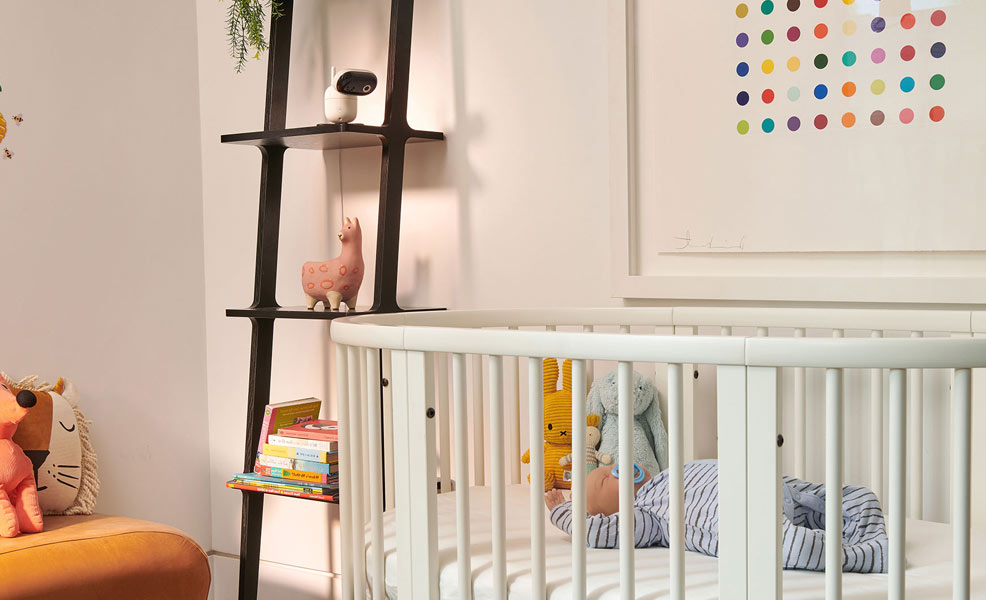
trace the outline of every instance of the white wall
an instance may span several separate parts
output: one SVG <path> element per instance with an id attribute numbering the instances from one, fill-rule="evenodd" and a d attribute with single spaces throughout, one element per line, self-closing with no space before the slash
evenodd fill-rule
<path id="1" fill-rule="evenodd" d="M 1 256 L 6 279 L 0 299 L 0 368 L 14 376 L 35 373 L 54 381 L 59 375 L 76 382 L 98 456 L 102 489 L 96 508 L 100 512 L 144 518 L 180 527 L 208 549 L 211 545 L 207 464 L 208 449 L 204 320 L 198 96 L 194 5 L 190 2 L 16 2 L 2 1 L 4 53 L 0 59 L 0 111 L 8 118 L 9 135 L 0 145 L 13 151 L 14 159 L 0 161 L 0 225 L 4 231 Z M 9 116 L 22 112 L 25 122 L 17 127 Z"/>
<path id="2" fill-rule="evenodd" d="M 409 111 L 412 126 L 446 131 L 447 143 L 415 146 L 409 149 L 403 209 L 399 295 L 405 306 L 487 307 L 619 304 L 609 296 L 606 90 L 587 85 L 587 78 L 606 69 L 605 10 L 603 3 L 511 2 L 419 2 L 415 12 Z M 249 304 L 252 289 L 260 160 L 257 149 L 219 145 L 219 134 L 262 128 L 265 62 L 251 63 L 244 75 L 235 75 L 223 43 L 223 6 L 211 0 L 198 0 L 202 120 L 203 195 L 205 219 L 206 293 L 214 547 L 220 552 L 239 554 L 240 494 L 222 489 L 222 483 L 242 467 L 249 350 L 249 323 L 223 317 L 224 308 Z M 296 273 L 300 261 L 335 256 L 341 207 L 362 221 L 368 267 L 361 302 L 371 301 L 379 173 L 379 149 L 324 152 L 288 151 L 281 223 L 278 287 L 280 304 L 303 304 Z M 390 2 L 297 0 L 287 126 L 318 123 L 329 64 L 367 68 L 384 77 Z M 270 497 L 265 502 L 263 593 L 273 597 L 288 590 L 297 597 L 317 597 L 326 582 L 318 573 L 339 569 L 337 549 L 325 532 L 335 529 L 336 508 Z M 309 395 L 330 398 L 335 388 L 325 323 L 280 321 L 276 324 L 272 398 L 280 400 Z M 361 101 L 359 122 L 380 123 L 385 98 L 382 88 Z M 235 569 L 217 568 L 217 597 L 235 591 Z M 287 583 L 273 574 L 280 563 L 313 569 Z"/>

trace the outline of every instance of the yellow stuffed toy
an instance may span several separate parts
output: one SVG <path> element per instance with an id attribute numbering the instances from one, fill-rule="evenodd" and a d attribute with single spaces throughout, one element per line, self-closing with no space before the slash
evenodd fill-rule
<path id="1" fill-rule="evenodd" d="M 571 434 L 572 420 L 572 371 L 571 360 L 565 360 L 562 369 L 562 390 L 557 389 L 559 371 L 557 360 L 548 358 L 543 360 L 544 420 L 544 456 L 545 468 L 544 489 L 571 489 L 571 468 L 560 464 L 561 459 L 572 452 Z M 522 456 L 522 463 L 530 464 L 530 449 Z"/>

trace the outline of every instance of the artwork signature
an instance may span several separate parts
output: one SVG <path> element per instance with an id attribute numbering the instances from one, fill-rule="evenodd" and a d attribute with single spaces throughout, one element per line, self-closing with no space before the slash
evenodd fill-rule
<path id="1" fill-rule="evenodd" d="M 738 243 L 729 243 L 725 241 L 716 241 L 715 236 L 710 236 L 707 242 L 699 242 L 693 239 L 690 230 L 686 230 L 683 236 L 677 236 L 673 239 L 679 240 L 679 244 L 676 249 L 683 250 L 690 248 L 713 250 L 737 250 L 744 251 L 746 235 L 741 236 Z"/>

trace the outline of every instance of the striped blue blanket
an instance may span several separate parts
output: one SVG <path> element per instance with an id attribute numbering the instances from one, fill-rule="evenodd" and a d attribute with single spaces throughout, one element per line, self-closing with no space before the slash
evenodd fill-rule
<path id="1" fill-rule="evenodd" d="M 786 477 L 783 482 L 784 498 L 782 523 L 783 533 L 782 566 L 787 569 L 825 570 L 825 486 Z M 843 504 L 842 525 L 843 555 L 843 570 L 848 572 L 883 573 L 887 570 L 886 559 L 888 544 L 883 513 L 879 501 L 871 490 L 857 486 L 844 486 L 842 492 Z M 687 462 L 684 466 L 685 541 L 687 550 L 713 556 L 718 556 L 718 469 L 716 460 Z M 636 547 L 669 546 L 668 518 L 669 510 L 668 471 L 664 471 L 645 483 L 637 492 L 634 505 L 634 543 Z M 614 548 L 619 546 L 618 514 L 608 516 L 599 514 L 586 517 L 587 546 L 597 548 Z M 571 535 L 572 508 L 570 500 L 559 505 L 551 511 L 551 522 Z"/>

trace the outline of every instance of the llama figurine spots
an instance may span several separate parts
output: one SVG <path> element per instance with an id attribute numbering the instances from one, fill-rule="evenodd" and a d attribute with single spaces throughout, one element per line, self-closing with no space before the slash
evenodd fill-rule
<path id="1" fill-rule="evenodd" d="M 320 300 L 326 310 L 339 310 L 340 302 L 345 302 L 350 310 L 354 309 L 364 273 L 364 262 L 362 256 L 362 235 L 358 219 L 347 218 L 338 236 L 342 243 L 341 254 L 333 260 L 322 262 L 305 262 L 302 268 L 302 283 L 308 309 L 312 311 Z"/>

